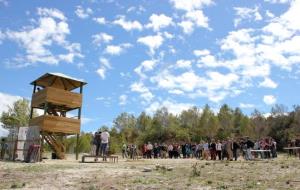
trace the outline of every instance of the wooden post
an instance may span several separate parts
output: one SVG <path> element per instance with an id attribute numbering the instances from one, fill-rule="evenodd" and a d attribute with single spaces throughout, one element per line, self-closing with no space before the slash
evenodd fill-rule
<path id="1" fill-rule="evenodd" d="M 44 111 L 44 115 L 46 115 L 48 107 L 48 102 L 45 102 Z"/>
<path id="2" fill-rule="evenodd" d="M 40 160 L 41 162 L 43 158 L 44 144 L 44 134 L 42 131 L 41 136 L 40 149 Z"/>
<path id="3" fill-rule="evenodd" d="M 78 160 L 79 154 L 79 134 L 75 135 L 77 136 L 76 139 L 76 160 Z"/>
<path id="4" fill-rule="evenodd" d="M 15 133 L 16 135 L 15 143 L 14 146 L 13 157 L 13 161 L 15 161 L 16 157 L 17 149 L 18 139 L 19 127 L 16 127 L 16 129 L 17 129 Z"/>
<path id="5" fill-rule="evenodd" d="M 78 160 L 79 154 L 79 134 L 77 134 L 76 143 L 76 160 Z M 81 117 L 81 107 L 79 107 L 78 110 L 78 118 L 80 121 Z M 81 82 L 80 90 L 80 94 L 82 94 L 83 90 L 83 85 Z"/>
<path id="6" fill-rule="evenodd" d="M 33 108 L 34 109 L 32 106 L 31 104 L 30 118 L 31 120 L 33 116 L 33 110 L 34 112 Z M 36 92 L 36 82 L 34 83 L 33 94 Z"/>

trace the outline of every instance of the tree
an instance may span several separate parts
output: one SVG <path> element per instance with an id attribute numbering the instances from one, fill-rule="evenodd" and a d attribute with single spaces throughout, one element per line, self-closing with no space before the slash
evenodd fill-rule
<path id="1" fill-rule="evenodd" d="M 136 140 L 138 136 L 138 131 L 136 127 L 137 120 L 136 119 L 134 116 L 134 115 L 124 112 L 120 114 L 114 121 L 113 127 L 119 130 L 119 131 L 122 135 L 123 139 L 125 142 L 134 143 Z"/>
<path id="2" fill-rule="evenodd" d="M 269 128 L 268 128 L 266 120 L 262 113 L 255 109 L 253 113 L 251 115 L 251 122 L 254 129 L 255 134 L 256 138 L 260 138 L 266 136 L 269 132 Z"/>
<path id="3" fill-rule="evenodd" d="M 219 114 L 218 112 L 218 117 L 220 125 L 220 129 L 218 133 L 218 137 L 222 139 L 225 138 L 230 137 L 233 132 L 233 124 L 234 126 L 233 119 L 233 110 L 226 104 L 224 104 L 220 109 Z"/>
<path id="4" fill-rule="evenodd" d="M 2 112 L 0 119 L 0 121 L 4 124 L 4 128 L 6 128 L 26 126 L 29 124 L 30 114 L 30 105 L 28 100 L 23 98 L 14 102 L 12 107 L 9 107 L 8 111 L 6 112 Z"/>

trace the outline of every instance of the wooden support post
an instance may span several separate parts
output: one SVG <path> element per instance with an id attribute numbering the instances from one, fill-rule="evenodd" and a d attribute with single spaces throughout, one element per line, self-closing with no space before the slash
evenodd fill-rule
<path id="1" fill-rule="evenodd" d="M 40 160 L 41 162 L 43 158 L 44 144 L 44 133 L 41 133 L 41 137 L 40 148 Z"/>
<path id="2" fill-rule="evenodd" d="M 77 138 L 75 139 L 77 139 L 76 144 L 76 160 L 78 160 L 79 152 L 79 134 L 77 134 Z M 80 121 L 81 117 L 81 108 L 82 107 L 78 108 L 78 118 Z M 83 85 L 81 82 L 80 90 L 80 94 L 82 94 L 83 90 Z"/>
<path id="3" fill-rule="evenodd" d="M 77 134 L 76 143 L 76 160 L 78 160 L 79 154 L 79 134 Z"/>
<path id="4" fill-rule="evenodd" d="M 48 114 L 47 113 L 48 107 L 48 102 L 45 102 L 44 111 L 44 115 Z"/>
<path id="5" fill-rule="evenodd" d="M 31 106 L 30 117 L 31 120 L 33 116 L 33 114 L 34 108 Z M 36 83 L 34 83 L 33 94 L 36 92 Z"/>
<path id="6" fill-rule="evenodd" d="M 17 150 L 18 138 L 19 131 L 19 127 L 16 127 L 17 130 L 15 132 L 16 137 L 14 146 L 13 157 L 13 161 L 15 161 L 16 157 Z"/>

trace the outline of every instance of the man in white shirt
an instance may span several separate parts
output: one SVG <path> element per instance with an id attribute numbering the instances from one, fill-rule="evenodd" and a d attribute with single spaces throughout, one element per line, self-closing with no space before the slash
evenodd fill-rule
<path id="1" fill-rule="evenodd" d="M 106 158 L 108 150 L 107 151 L 108 147 L 108 144 L 110 136 L 107 129 L 103 129 L 105 130 L 101 133 L 101 154 L 103 157 L 103 161 L 106 161 Z"/>

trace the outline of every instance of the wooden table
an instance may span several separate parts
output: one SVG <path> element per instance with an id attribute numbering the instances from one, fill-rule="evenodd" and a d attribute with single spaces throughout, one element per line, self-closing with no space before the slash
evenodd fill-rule
<path id="1" fill-rule="evenodd" d="M 300 150 L 299 152 L 300 148 L 300 147 L 285 147 L 282 149 L 287 150 L 299 150 L 295 153 L 297 154 L 298 152 L 299 156 L 299 160 L 300 158 Z"/>
<path id="2" fill-rule="evenodd" d="M 118 163 L 118 156 L 114 155 L 110 155 L 110 156 L 105 157 L 108 158 L 110 162 L 116 163 L 117 161 Z M 82 163 L 87 163 L 85 160 L 85 158 L 96 158 L 96 156 L 94 155 L 83 155 L 82 158 Z M 98 158 L 104 158 L 102 157 L 98 156 Z M 94 162 L 96 162 L 95 160 Z"/>

